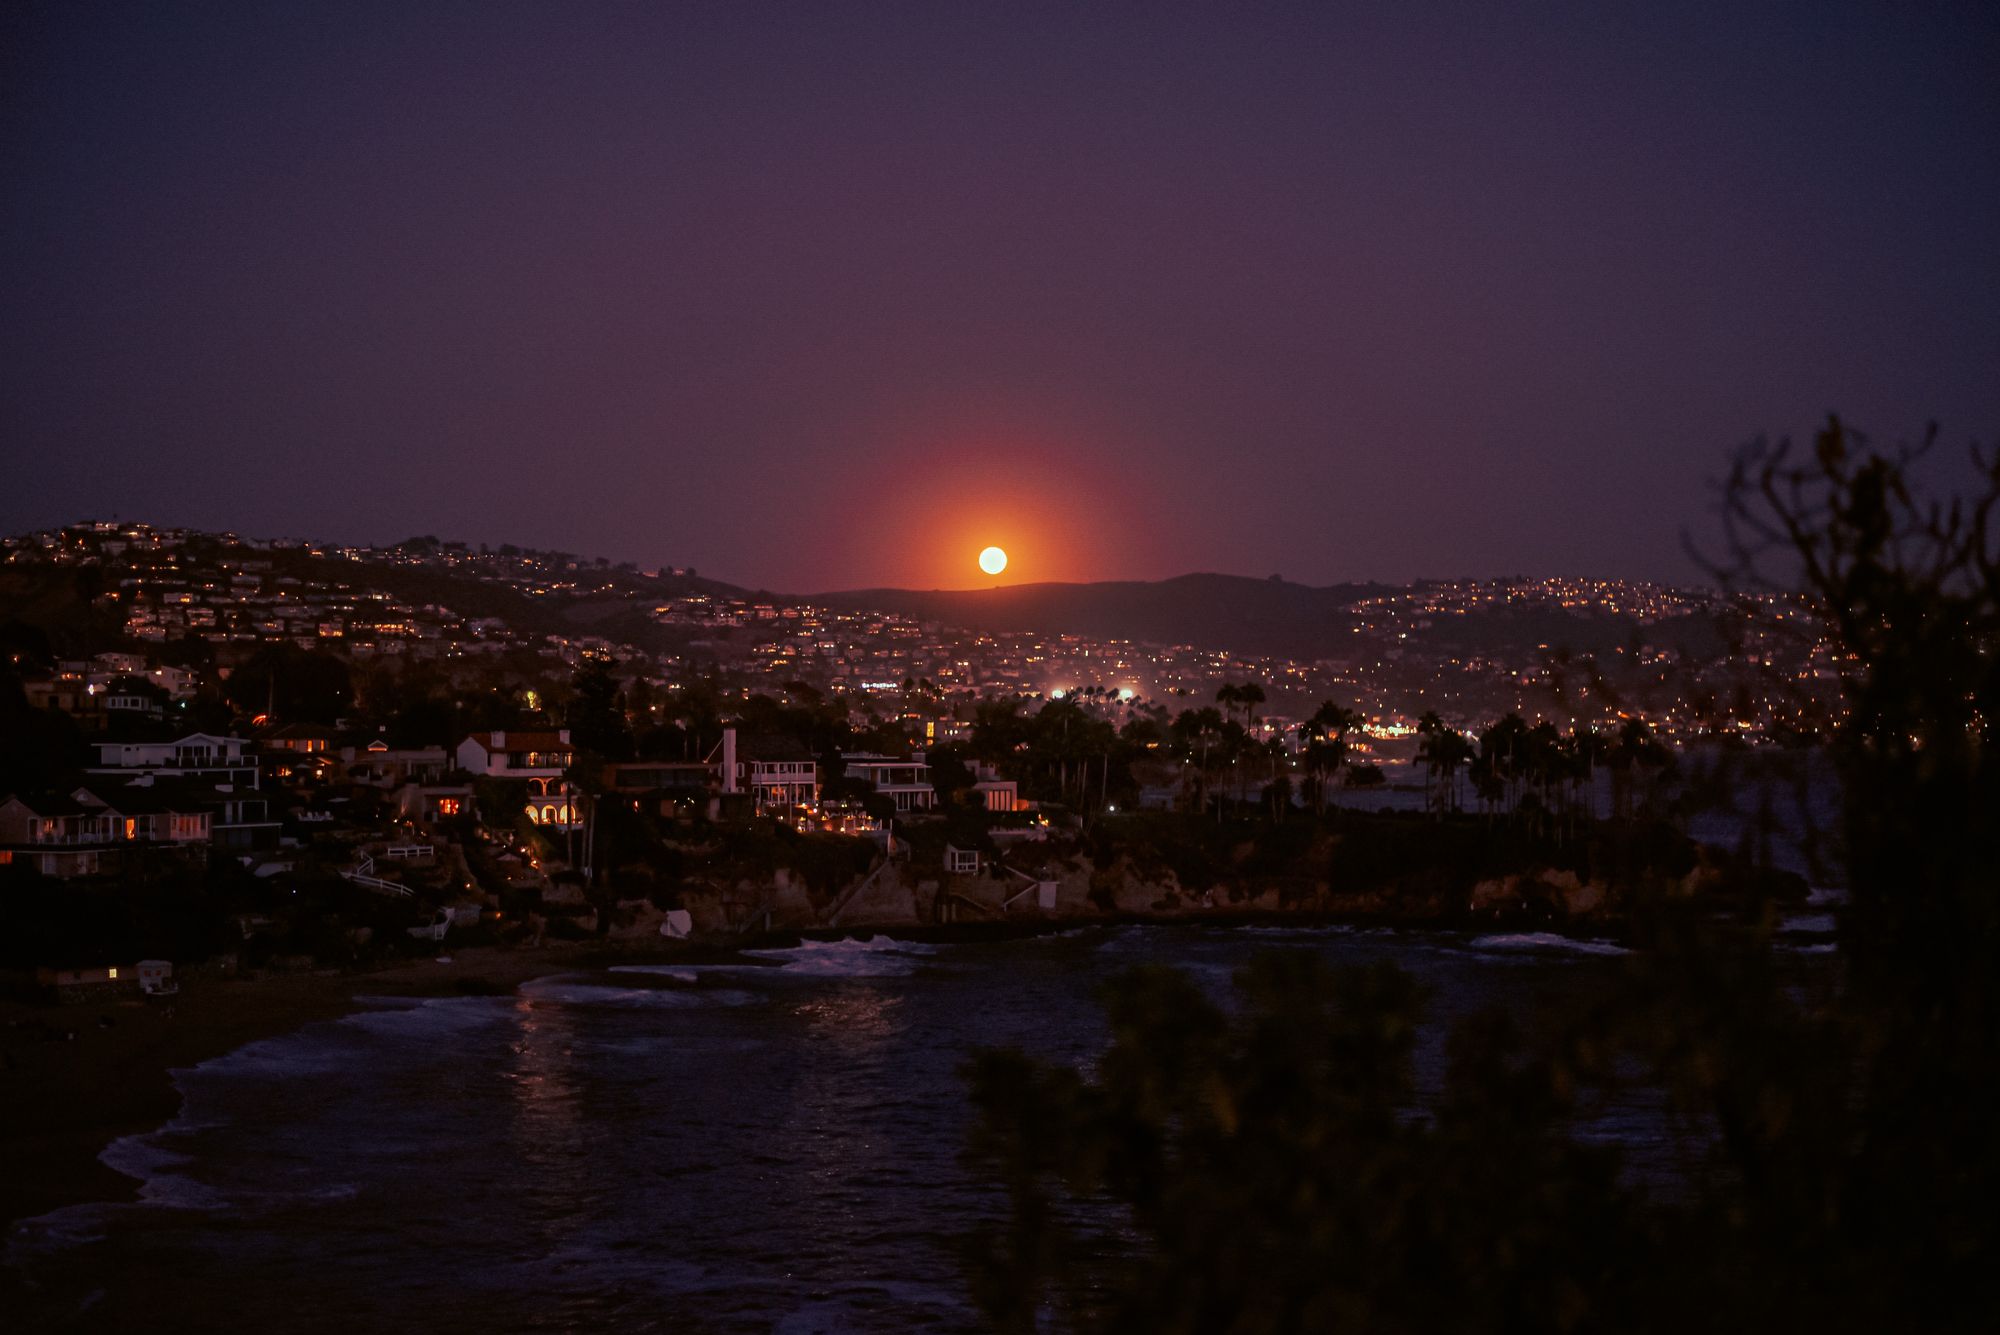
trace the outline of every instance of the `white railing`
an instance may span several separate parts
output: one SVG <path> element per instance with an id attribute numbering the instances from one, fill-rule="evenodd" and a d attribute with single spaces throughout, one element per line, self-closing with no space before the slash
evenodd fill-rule
<path id="1" fill-rule="evenodd" d="M 868 888 L 875 884 L 882 875 L 897 859 L 894 854 L 885 854 L 883 860 L 869 871 L 859 882 L 837 897 L 827 910 L 824 919 L 827 926 L 838 926 L 842 915 Z"/>
<path id="2" fill-rule="evenodd" d="M 1046 910 L 1052 908 L 1058 882 L 1034 877 L 1017 869 L 1000 864 L 1003 871 L 1022 880 L 1025 884 L 1019 891 L 1003 900 L 1000 906 L 1004 911 L 1033 892 L 1037 897 L 1037 907 Z"/>
<path id="3" fill-rule="evenodd" d="M 378 893 L 388 894 L 404 897 L 411 897 L 413 893 L 409 887 L 377 877 L 359 869 L 341 871 L 341 876 L 349 882 Z M 372 859 L 367 865 L 372 866 Z"/>

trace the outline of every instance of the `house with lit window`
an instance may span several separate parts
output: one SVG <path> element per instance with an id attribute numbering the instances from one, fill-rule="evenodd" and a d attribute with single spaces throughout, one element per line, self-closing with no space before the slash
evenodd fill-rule
<path id="1" fill-rule="evenodd" d="M 566 775 L 576 757 L 568 729 L 548 730 L 497 730 L 472 734 L 461 741 L 454 752 L 458 768 L 477 777 L 523 782 L 527 785 L 526 810 L 531 823 L 558 828 L 581 828 L 581 813 Z"/>
<path id="2" fill-rule="evenodd" d="M 109 873 L 121 867 L 137 850 L 198 858 L 205 855 L 211 832 L 210 814 L 140 793 L 109 803 L 86 788 L 70 795 L 12 796 L 0 803 L 0 865 L 28 865 L 46 876 L 63 879 Z"/>
<path id="3" fill-rule="evenodd" d="M 259 743 L 266 751 L 314 754 L 329 752 L 337 746 L 340 736 L 339 730 L 323 725 L 304 722 L 294 722 L 264 731 L 258 738 Z"/>
<path id="4" fill-rule="evenodd" d="M 792 738 L 770 738 L 739 741 L 736 729 L 729 727 L 706 759 L 698 761 L 640 761 L 606 765 L 604 774 L 606 789 L 664 813 L 690 809 L 705 810 L 711 819 L 782 813 L 789 808 L 817 803 L 820 792 L 818 766 L 810 751 Z"/>
<path id="5" fill-rule="evenodd" d="M 760 813 L 816 803 L 820 792 L 817 764 L 809 750 L 797 741 L 787 738 L 749 740 L 739 744 L 736 763 L 739 787 L 753 797 L 753 811 Z"/>
<path id="6" fill-rule="evenodd" d="M 69 1004 L 107 1001 L 140 992 L 143 986 L 140 971 L 129 966 L 93 964 L 61 967 L 39 967 L 35 974 L 36 982 L 50 999 Z"/>
<path id="7" fill-rule="evenodd" d="M 210 842 L 214 816 L 195 802 L 140 787 L 115 787 L 108 785 L 84 785 L 69 794 L 74 802 L 109 819 L 113 840 L 127 845 L 136 843 L 201 848 Z"/>
<path id="8" fill-rule="evenodd" d="M 0 803 L 0 865 L 27 865 L 49 877 L 66 878 L 96 874 L 105 868 L 108 853 L 113 849 L 112 819 L 69 798 L 48 796 L 30 797 L 15 795 Z"/>
<path id="9" fill-rule="evenodd" d="M 1029 805 L 1020 800 L 1017 781 L 1001 777 L 996 768 L 984 762 L 975 762 L 972 768 L 974 781 L 970 790 L 986 811 L 996 813 L 1009 813 L 1028 809 Z"/>
<path id="10" fill-rule="evenodd" d="M 468 785 L 431 784 L 410 782 L 395 791 L 396 811 L 402 818 L 433 825 L 474 814 L 476 805 L 472 788 Z"/>
<path id="11" fill-rule="evenodd" d="M 930 780 L 930 769 L 922 751 L 907 758 L 896 758 L 873 753 L 853 753 L 842 756 L 846 777 L 866 783 L 875 793 L 892 801 L 897 812 L 928 811 L 936 806 L 936 792 Z"/>
<path id="12" fill-rule="evenodd" d="M 230 851 L 266 850 L 277 846 L 283 829 L 280 800 L 267 790 L 193 776 L 148 773 L 129 778 L 122 775 L 95 777 L 71 791 L 70 796 L 89 807 L 122 813 L 135 819 L 166 814 L 176 819 L 158 827 L 150 842 L 190 846 L 200 841 Z"/>

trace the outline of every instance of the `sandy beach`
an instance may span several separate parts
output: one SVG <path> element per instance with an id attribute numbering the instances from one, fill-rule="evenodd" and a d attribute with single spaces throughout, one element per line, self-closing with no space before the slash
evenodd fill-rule
<path id="1" fill-rule="evenodd" d="M 555 943 L 533 948 L 479 948 L 448 951 L 448 962 L 429 958 L 374 970 L 283 975 L 250 980 L 191 981 L 171 1000 L 134 1000 L 63 1006 L 0 1001 L 0 1221 L 13 1222 L 78 1202 L 133 1199 L 138 1183 L 104 1165 L 97 1157 L 113 1139 L 158 1128 L 178 1114 L 181 1099 L 171 1073 L 226 1054 L 250 1042 L 286 1034 L 312 1022 L 335 1019 L 353 1010 L 357 995 L 436 996 L 514 988 L 524 981 L 572 968 L 608 954 L 600 943 Z"/>

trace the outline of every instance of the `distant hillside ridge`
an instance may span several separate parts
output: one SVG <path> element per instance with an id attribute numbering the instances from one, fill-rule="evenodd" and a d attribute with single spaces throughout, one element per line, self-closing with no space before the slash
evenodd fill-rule
<path id="1" fill-rule="evenodd" d="M 1339 652 L 1351 630 L 1350 611 L 1357 601 L 1391 591 L 1393 585 L 1348 583 L 1317 587 L 1273 579 L 1199 572 L 1158 581 L 1022 584 L 970 590 L 918 590 L 879 588 L 801 595 L 803 601 L 841 611 L 889 611 L 979 632 L 1034 632 L 1166 644 L 1186 644 L 1238 653 L 1315 658 Z"/>

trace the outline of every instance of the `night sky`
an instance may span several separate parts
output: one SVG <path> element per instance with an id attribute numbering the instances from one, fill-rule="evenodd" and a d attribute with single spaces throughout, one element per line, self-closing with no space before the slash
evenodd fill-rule
<path id="1" fill-rule="evenodd" d="M 1807 431 L 1829 408 L 1888 438 L 1939 420 L 1951 442 L 2000 437 L 2000 5 L 1076 5 L 90 4 L 9 5 L 0 67 L 2 531 L 108 516 L 329 539 L 392 540 L 415 534 L 563 548 L 791 591 L 879 584 L 978 585 L 977 550 L 1006 545 L 1015 579 L 1151 578 L 1211 569 L 1312 581 L 1522 572 L 1689 578 L 1681 530 L 1701 530 L 1729 447 L 1760 431 Z"/>

